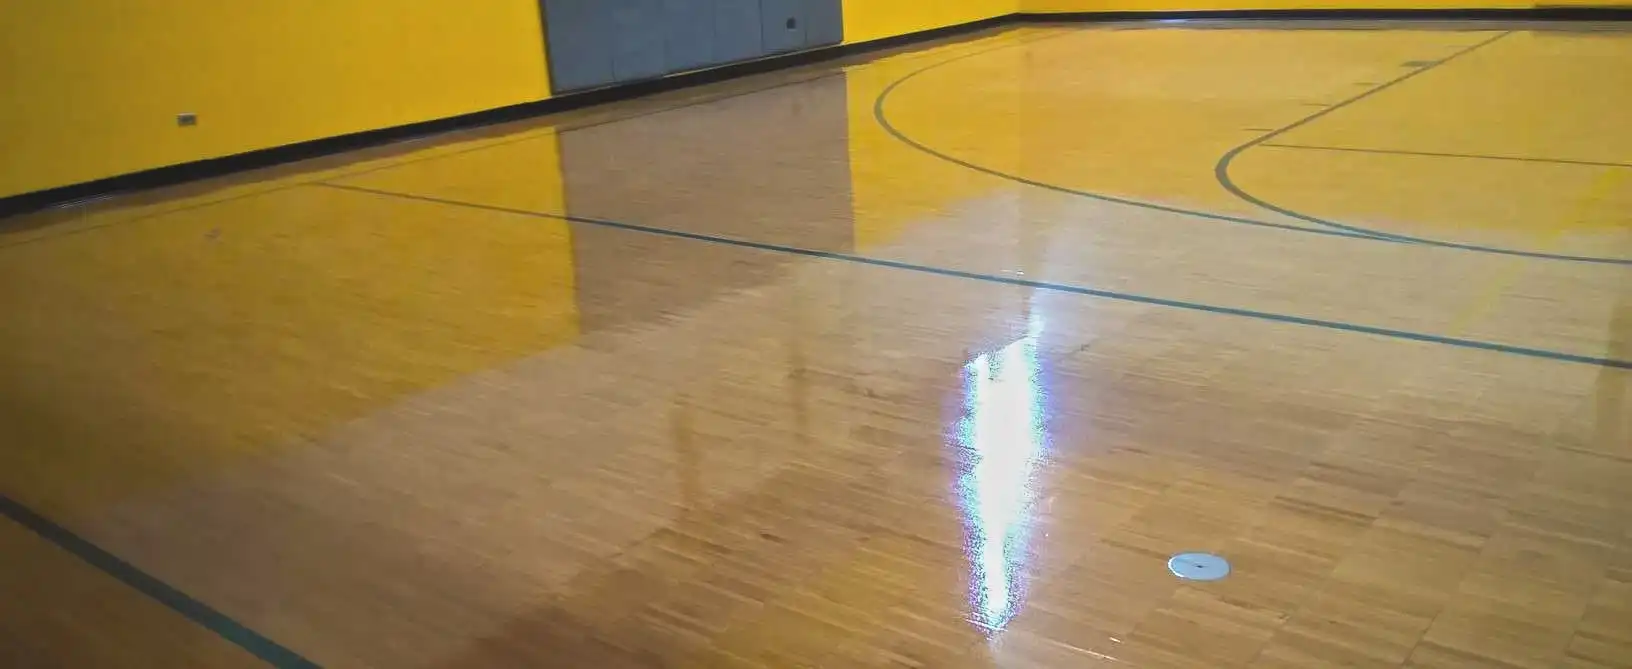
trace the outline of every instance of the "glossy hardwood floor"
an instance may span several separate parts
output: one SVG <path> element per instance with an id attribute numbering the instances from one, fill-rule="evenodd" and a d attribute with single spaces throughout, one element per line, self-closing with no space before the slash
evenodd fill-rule
<path id="1" fill-rule="evenodd" d="M 1190 24 L 1028 27 L 0 222 L 0 556 L 0 666 L 13 667 L 1005 667 L 1632 667 L 1632 127 L 1632 32 L 1587 24 Z M 1188 550 L 1219 552 L 1234 568 L 1221 582 L 1182 582 L 1167 572 L 1167 557 Z"/>

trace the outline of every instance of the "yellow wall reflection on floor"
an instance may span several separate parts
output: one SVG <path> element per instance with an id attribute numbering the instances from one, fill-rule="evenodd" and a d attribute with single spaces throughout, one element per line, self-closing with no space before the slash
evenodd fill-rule
<path id="1" fill-rule="evenodd" d="M 991 85 L 1020 81 L 1025 52 L 1014 47 L 1035 36 L 1035 31 L 1019 30 L 934 50 L 883 59 L 848 71 L 849 136 L 856 247 L 860 250 L 891 241 L 906 227 L 959 204 L 980 200 L 1013 184 L 927 155 L 894 137 L 875 117 L 875 103 L 891 85 L 909 76 L 914 95 L 891 95 L 884 110 L 891 125 L 916 128 L 929 124 L 951 127 L 968 142 L 978 142 L 998 169 L 1016 169 L 1019 165 L 1018 128 L 1011 124 L 1018 99 L 1013 95 L 998 95 L 969 99 L 957 97 L 968 82 L 914 75 L 918 70 L 950 59 L 968 57 L 961 61 Z"/>
<path id="2" fill-rule="evenodd" d="M 299 187 L 86 232 L 0 248 L 0 300 L 13 316 L 0 322 L 0 368 L 8 370 L 0 387 L 0 440 L 19 446 L 0 450 L 0 489 L 52 518 L 170 482 L 220 463 L 282 447 L 428 387 L 573 339 L 578 331 L 570 234 L 565 224 L 317 187 Z"/>

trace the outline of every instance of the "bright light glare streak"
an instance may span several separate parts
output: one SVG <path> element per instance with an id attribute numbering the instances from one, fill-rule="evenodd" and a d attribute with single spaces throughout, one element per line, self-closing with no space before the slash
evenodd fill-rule
<path id="1" fill-rule="evenodd" d="M 999 350 L 978 356 L 965 367 L 966 409 L 958 434 L 959 444 L 973 455 L 973 465 L 960 482 L 961 503 L 971 529 L 970 554 L 973 569 L 972 600 L 975 623 L 993 632 L 1002 629 L 1019 609 L 1021 572 L 1026 557 L 1030 507 L 1034 498 L 1031 474 L 1045 447 L 1035 322 L 1032 334 Z"/>

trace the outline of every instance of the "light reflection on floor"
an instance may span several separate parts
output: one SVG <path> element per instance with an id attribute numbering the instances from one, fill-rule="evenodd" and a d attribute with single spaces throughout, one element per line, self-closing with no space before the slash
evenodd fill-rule
<path id="1" fill-rule="evenodd" d="M 1041 319 L 1033 318 L 1027 335 L 995 351 L 983 353 L 965 365 L 965 412 L 957 427 L 956 444 L 970 453 L 972 465 L 959 482 L 958 492 L 968 528 L 968 555 L 971 562 L 971 622 L 991 633 L 999 632 L 1020 609 L 1024 596 L 1024 565 L 1028 551 L 1029 515 L 1035 496 L 1032 473 L 1044 454 L 1046 445 L 1037 339 L 1042 329 Z"/>

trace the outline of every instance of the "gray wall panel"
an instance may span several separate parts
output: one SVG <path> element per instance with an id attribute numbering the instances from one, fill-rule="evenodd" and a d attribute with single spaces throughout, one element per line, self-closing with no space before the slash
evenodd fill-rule
<path id="1" fill-rule="evenodd" d="M 548 32 L 546 41 L 549 54 L 552 88 L 561 91 L 592 87 L 611 83 L 615 78 L 613 69 L 611 16 L 604 0 L 543 0 L 542 4 Z"/>
<path id="2" fill-rule="evenodd" d="M 761 0 L 761 19 L 765 53 L 775 53 L 802 49 L 805 45 L 805 29 L 806 21 L 803 15 L 802 0 Z"/>
<path id="3" fill-rule="evenodd" d="M 712 65 L 760 57 L 764 53 L 760 9 L 760 0 L 714 0 L 714 20 L 715 24 Z"/>
<path id="4" fill-rule="evenodd" d="M 842 0 L 802 0 L 804 19 L 806 23 L 805 46 L 810 47 L 837 44 L 843 41 Z"/>
<path id="5" fill-rule="evenodd" d="M 610 8 L 612 18 L 613 70 L 617 81 L 631 81 L 659 76 L 667 72 L 665 46 L 665 16 L 663 0 L 599 0 Z"/>
<path id="6" fill-rule="evenodd" d="M 713 57 L 715 34 L 714 0 L 664 0 L 664 16 L 666 63 L 668 71 L 673 72 L 696 69 L 716 62 Z"/>

